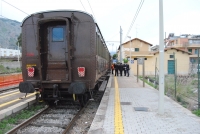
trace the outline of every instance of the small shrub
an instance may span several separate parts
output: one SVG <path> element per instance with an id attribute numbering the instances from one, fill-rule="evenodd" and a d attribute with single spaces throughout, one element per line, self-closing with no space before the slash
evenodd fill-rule
<path id="1" fill-rule="evenodd" d="M 177 96 L 176 99 L 178 102 L 182 102 L 182 98 L 179 96 Z"/>
<path id="2" fill-rule="evenodd" d="M 200 110 L 197 110 L 193 111 L 193 113 L 194 114 L 200 117 Z"/>

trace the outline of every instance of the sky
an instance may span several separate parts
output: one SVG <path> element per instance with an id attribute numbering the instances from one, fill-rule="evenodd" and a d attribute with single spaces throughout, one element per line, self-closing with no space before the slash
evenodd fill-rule
<path id="1" fill-rule="evenodd" d="M 0 0 L 0 17 L 4 17 L 21 22 L 22 22 L 24 18 L 33 13 L 44 11 L 53 10 L 57 10 L 61 9 L 67 10 L 72 9 L 86 12 L 92 15 L 100 28 L 102 34 L 110 52 L 116 52 L 116 50 L 120 44 L 120 25 L 122 29 L 122 43 L 130 40 L 127 36 L 131 36 L 131 39 L 139 38 L 153 45 L 159 45 L 159 0 L 144 0 L 140 10 L 134 22 L 133 21 L 139 6 L 142 0 Z M 169 33 L 173 33 L 177 36 L 184 34 L 196 34 L 200 35 L 200 0 L 163 0 L 163 10 L 164 32 L 164 36 L 168 36 Z"/>

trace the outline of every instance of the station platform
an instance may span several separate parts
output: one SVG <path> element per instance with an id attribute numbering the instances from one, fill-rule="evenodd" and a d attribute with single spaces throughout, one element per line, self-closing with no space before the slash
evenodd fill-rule
<path id="1" fill-rule="evenodd" d="M 166 96 L 164 96 L 164 114 L 158 114 L 159 96 L 159 91 L 153 88 L 146 83 L 144 88 L 142 81 L 137 82 L 137 78 L 132 75 L 130 77 L 122 76 L 115 76 L 111 74 L 110 78 L 107 84 L 104 95 L 101 102 L 94 119 L 88 132 L 88 134 L 200 134 L 200 117 L 193 114 L 187 109 L 183 107 L 173 100 Z"/>

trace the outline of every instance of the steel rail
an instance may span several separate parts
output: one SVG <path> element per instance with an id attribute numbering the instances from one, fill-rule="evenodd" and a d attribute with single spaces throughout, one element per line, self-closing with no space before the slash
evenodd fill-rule
<path id="1" fill-rule="evenodd" d="M 22 129 L 29 125 L 32 121 L 36 119 L 49 109 L 49 106 L 46 107 L 46 108 L 39 112 L 35 115 L 29 119 L 25 121 L 21 124 L 20 124 L 6 133 L 7 134 L 16 134 L 18 130 Z"/>
<path id="2" fill-rule="evenodd" d="M 84 107 L 80 110 L 79 111 L 74 117 L 72 120 L 67 126 L 62 134 L 65 134 L 69 132 L 69 131 L 75 123 L 76 122 L 79 117 L 80 119 L 80 114 L 82 114 L 88 105 L 90 101 L 91 100 L 89 100 Z"/>
<path id="3" fill-rule="evenodd" d="M 18 84 L 17 86 L 13 86 L 5 88 L 0 89 L 0 94 L 3 93 L 7 92 L 8 91 L 15 90 L 19 88 Z M 1 87 L 0 86 L 0 88 L 1 88 Z"/>

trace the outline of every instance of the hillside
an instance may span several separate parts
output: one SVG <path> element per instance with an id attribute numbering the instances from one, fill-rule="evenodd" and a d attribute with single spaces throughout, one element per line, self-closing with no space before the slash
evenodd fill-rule
<path id="1" fill-rule="evenodd" d="M 21 32 L 21 23 L 14 20 L 4 19 L 5 18 L 0 18 L 0 47 L 5 48 L 12 48 L 12 49 L 17 47 L 16 45 L 17 39 Z"/>

